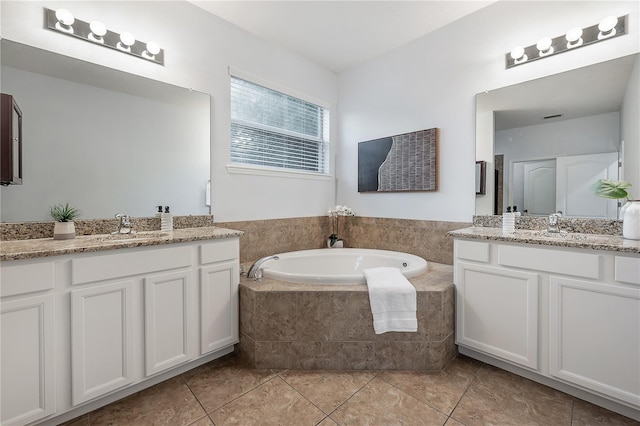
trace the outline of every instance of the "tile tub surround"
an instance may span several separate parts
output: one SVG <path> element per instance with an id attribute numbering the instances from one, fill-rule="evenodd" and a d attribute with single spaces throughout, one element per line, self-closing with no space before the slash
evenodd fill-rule
<path id="1" fill-rule="evenodd" d="M 468 227 L 471 223 L 375 218 L 353 216 L 340 218 L 340 227 L 339 236 L 347 241 L 347 247 L 366 248 L 399 251 L 417 255 L 429 261 L 453 265 L 453 240 L 446 234 L 452 230 Z M 326 239 L 331 233 L 328 216 L 235 222 L 215 222 L 217 226 L 245 231 L 240 240 L 240 263 L 249 263 L 265 256 L 297 250 L 315 249 L 326 247 Z"/>
<path id="2" fill-rule="evenodd" d="M 51 221 L 37 222 L 0 223 L 0 240 L 17 240 L 49 238 L 53 236 L 53 230 L 55 222 Z M 76 235 L 108 234 L 115 231 L 118 228 L 119 220 L 114 218 L 112 219 L 97 219 L 75 220 Z M 174 229 L 205 227 L 213 226 L 213 215 L 190 215 L 188 216 L 174 216 Z M 132 217 L 131 220 L 134 230 L 139 231 L 147 231 L 160 230 L 160 219 L 155 217 Z"/>
<path id="3" fill-rule="evenodd" d="M 341 223 L 341 237 L 347 241 L 349 247 L 370 248 L 404 252 L 420 256 L 428 261 L 450 265 L 453 265 L 453 239 L 448 236 L 449 231 L 469 227 L 471 223 L 421 220 L 395 219 L 364 217 L 354 216 L 345 218 Z"/>
<path id="4" fill-rule="evenodd" d="M 317 217 L 290 218 L 265 220 L 226 222 L 216 222 L 215 226 L 243 231 L 244 235 L 240 239 L 240 263 L 252 262 L 265 256 L 292 251 L 321 248 L 326 247 L 326 239 L 330 234 L 330 227 L 328 217 L 321 216 Z"/>
<path id="5" fill-rule="evenodd" d="M 386 370 L 438 371 L 444 369 L 457 353 L 454 341 L 454 289 L 452 277 L 452 266 L 429 262 L 429 271 L 410 280 L 417 289 L 418 321 L 418 333 L 392 333 L 374 334 L 367 287 L 363 285 L 317 285 L 289 283 L 266 279 L 260 282 L 243 278 L 240 285 L 240 337 L 239 352 L 244 359 L 256 368 Z"/>

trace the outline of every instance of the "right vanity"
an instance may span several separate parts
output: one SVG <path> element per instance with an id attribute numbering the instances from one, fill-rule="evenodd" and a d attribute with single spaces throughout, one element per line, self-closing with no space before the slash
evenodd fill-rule
<path id="1" fill-rule="evenodd" d="M 539 230 L 517 230 L 513 233 L 503 233 L 501 228 L 476 226 L 451 232 L 454 238 L 454 281 L 456 288 L 456 342 L 461 353 L 507 370 L 637 419 L 640 407 L 640 241 L 625 240 L 620 236 L 579 233 L 568 233 L 554 238 Z"/>

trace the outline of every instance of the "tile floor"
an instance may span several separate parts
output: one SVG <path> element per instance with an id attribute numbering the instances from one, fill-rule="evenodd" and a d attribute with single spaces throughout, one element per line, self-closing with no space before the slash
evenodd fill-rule
<path id="1" fill-rule="evenodd" d="M 253 370 L 232 354 L 68 422 L 65 426 L 98 425 L 280 425 L 320 425 L 444 425 L 448 426 L 497 425 L 636 425 L 640 423 L 528 380 L 460 355 L 445 371 L 434 373 L 383 371 L 339 371 Z"/>

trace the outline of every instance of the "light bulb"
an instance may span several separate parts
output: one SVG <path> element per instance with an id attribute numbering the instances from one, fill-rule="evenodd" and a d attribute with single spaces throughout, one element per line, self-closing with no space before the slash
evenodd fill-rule
<path id="1" fill-rule="evenodd" d="M 133 34 L 129 32 L 122 32 L 120 36 L 120 40 L 123 45 L 127 47 L 129 47 L 135 44 L 135 38 Z"/>
<path id="2" fill-rule="evenodd" d="M 107 32 L 105 25 L 98 21 L 93 21 L 90 23 L 90 27 L 91 33 L 98 37 L 103 37 Z"/>
<path id="3" fill-rule="evenodd" d="M 160 48 L 158 44 L 155 42 L 151 41 L 146 44 L 146 50 L 149 54 L 154 56 L 160 52 Z"/>
<path id="4" fill-rule="evenodd" d="M 55 13 L 56 19 L 59 21 L 55 23 L 55 28 L 60 31 L 73 34 L 74 32 L 72 25 L 75 21 L 75 19 L 72 14 L 72 13 L 65 9 L 58 9 Z"/>
<path id="5" fill-rule="evenodd" d="M 524 48 L 520 46 L 519 46 L 517 47 L 516 47 L 511 51 L 510 56 L 515 60 L 520 59 L 524 54 Z"/>
<path id="6" fill-rule="evenodd" d="M 552 39 L 548 37 L 546 37 L 541 39 L 537 42 L 536 47 L 537 48 L 539 52 L 539 56 L 543 56 L 551 54 L 555 51 L 552 45 Z"/>
<path id="7" fill-rule="evenodd" d="M 74 23 L 75 19 L 72 13 L 65 9 L 58 9 L 55 13 L 56 18 L 59 22 L 65 26 L 70 26 Z"/>
<path id="8" fill-rule="evenodd" d="M 525 49 L 520 46 L 513 48 L 510 54 L 511 58 L 514 60 L 514 64 L 518 64 L 527 61 L 528 59 L 527 55 L 525 53 Z"/>
<path id="9" fill-rule="evenodd" d="M 614 16 L 608 16 L 601 21 L 598 26 L 599 31 L 598 38 L 599 40 L 604 38 L 613 36 L 617 33 L 615 28 L 618 22 L 618 18 Z"/>
<path id="10" fill-rule="evenodd" d="M 566 38 L 568 42 L 567 45 L 568 48 L 570 48 L 581 46 L 583 41 L 581 37 L 583 32 L 582 29 L 576 27 L 571 29 L 566 33 Z"/>

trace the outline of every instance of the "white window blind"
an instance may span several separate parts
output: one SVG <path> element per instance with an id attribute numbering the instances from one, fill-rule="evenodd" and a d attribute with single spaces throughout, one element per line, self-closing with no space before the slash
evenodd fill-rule
<path id="1" fill-rule="evenodd" d="M 231 76 L 231 163 L 327 174 L 329 154 L 329 112 L 326 108 L 239 78 Z"/>

